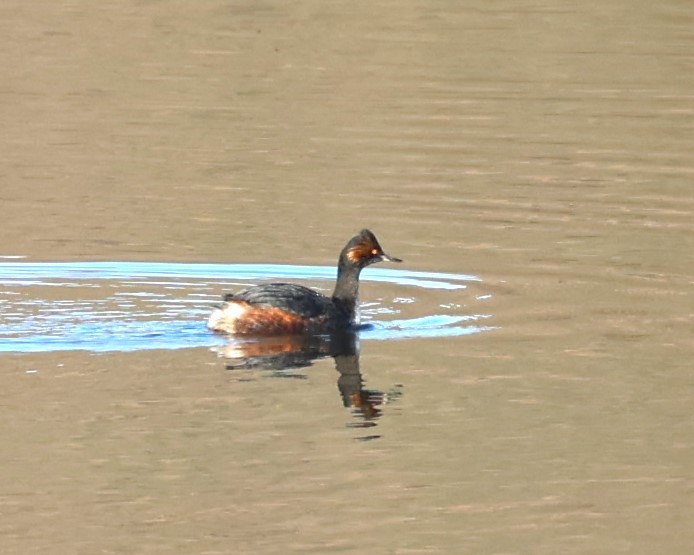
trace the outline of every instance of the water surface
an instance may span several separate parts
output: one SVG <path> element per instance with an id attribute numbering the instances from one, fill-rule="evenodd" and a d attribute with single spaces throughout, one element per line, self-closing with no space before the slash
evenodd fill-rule
<path id="1" fill-rule="evenodd" d="M 241 0 L 94 3 L 83 0 L 5 0 L 0 21 L 0 257 L 0 542 L 3 554 L 373 553 L 378 554 L 691 554 L 694 541 L 693 305 L 694 285 L 694 132 L 694 21 L 688 1 L 493 2 L 248 2 Z M 406 263 L 366 269 L 361 295 L 371 327 L 338 353 L 321 344 L 305 345 L 313 359 L 297 359 L 290 344 L 262 345 L 273 364 L 257 367 L 261 345 L 226 344 L 203 328 L 207 312 L 223 292 L 267 279 L 287 279 L 330 292 L 338 252 L 363 226 L 374 230 L 385 250 Z M 297 365 L 278 371 L 275 361 Z"/>

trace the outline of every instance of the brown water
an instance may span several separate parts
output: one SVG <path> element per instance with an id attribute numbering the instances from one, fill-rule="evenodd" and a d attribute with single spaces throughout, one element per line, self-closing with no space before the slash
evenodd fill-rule
<path id="1" fill-rule="evenodd" d="M 344 407 L 334 360 L 326 357 L 295 373 L 230 369 L 208 347 L 100 353 L 81 351 L 0 354 L 0 542 L 2 553 L 496 553 L 691 553 L 694 546 L 694 373 L 694 195 L 694 14 L 688 2 L 291 2 L 5 1 L 0 11 L 0 193 L 3 215 L 1 254 L 32 262 L 97 260 L 331 265 L 343 243 L 360 227 L 372 227 L 389 253 L 404 258 L 408 269 L 477 275 L 483 281 L 447 296 L 421 288 L 410 300 L 419 308 L 448 303 L 473 312 L 482 305 L 494 330 L 466 336 L 363 341 L 359 365 L 368 389 L 380 392 L 377 419 Z M 401 290 L 393 283 L 367 283 L 362 300 L 393 305 Z M 44 294 L 76 301 L 91 294 L 80 286 Z"/>

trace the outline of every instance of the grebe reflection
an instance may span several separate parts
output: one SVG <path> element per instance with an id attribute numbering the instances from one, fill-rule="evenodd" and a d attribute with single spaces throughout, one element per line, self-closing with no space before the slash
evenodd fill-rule
<path id="1" fill-rule="evenodd" d="M 382 414 L 383 406 L 394 402 L 402 395 L 401 386 L 397 385 L 386 391 L 368 389 L 364 387 L 364 381 L 360 367 L 358 335 L 352 331 L 346 330 L 327 336 L 314 336 L 310 335 L 262 338 L 233 342 L 219 349 L 218 353 L 225 359 L 225 365 L 228 370 L 241 370 L 256 369 L 272 371 L 274 376 L 291 378 L 304 379 L 304 375 L 292 371 L 311 366 L 315 359 L 333 357 L 338 375 L 337 386 L 344 407 L 351 409 L 353 414 L 360 420 L 349 427 L 365 428 L 374 426 Z M 364 439 L 372 439 L 379 436 L 372 436 Z"/>

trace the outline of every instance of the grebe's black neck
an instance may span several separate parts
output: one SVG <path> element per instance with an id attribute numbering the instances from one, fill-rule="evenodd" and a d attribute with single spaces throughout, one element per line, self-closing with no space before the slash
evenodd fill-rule
<path id="1" fill-rule="evenodd" d="M 332 298 L 336 306 L 351 323 L 357 321 L 359 278 L 361 268 L 350 263 L 342 257 L 340 257 L 337 273 L 337 279 Z"/>

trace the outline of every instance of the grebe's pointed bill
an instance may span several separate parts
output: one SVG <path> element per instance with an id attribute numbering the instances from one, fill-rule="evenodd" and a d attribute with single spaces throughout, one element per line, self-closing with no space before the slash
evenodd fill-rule
<path id="1" fill-rule="evenodd" d="M 381 253 L 380 256 L 381 261 L 394 262 L 400 263 L 404 261 L 403 260 L 389 255 L 385 253 Z"/>

